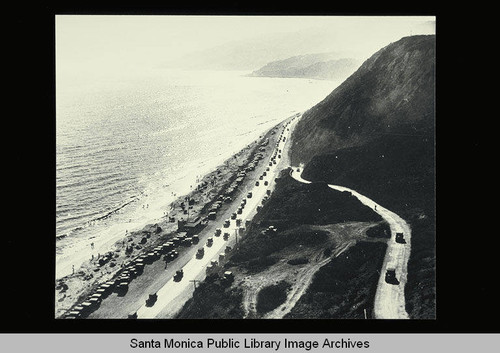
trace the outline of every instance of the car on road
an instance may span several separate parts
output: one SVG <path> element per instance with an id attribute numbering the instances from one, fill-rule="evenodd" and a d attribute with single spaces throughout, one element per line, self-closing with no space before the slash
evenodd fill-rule
<path id="1" fill-rule="evenodd" d="M 138 276 L 139 275 L 143 273 L 145 264 L 143 263 L 138 263 L 134 265 L 134 268 Z"/>
<path id="2" fill-rule="evenodd" d="M 214 269 L 214 266 L 210 265 L 209 264 L 206 268 L 206 274 L 210 274 Z"/>
<path id="3" fill-rule="evenodd" d="M 128 281 L 123 281 L 125 282 L 120 282 L 116 287 L 116 289 L 119 294 L 123 294 L 128 291 L 129 283 Z"/>
<path id="4" fill-rule="evenodd" d="M 70 312 L 66 314 L 64 318 L 67 319 L 75 319 L 80 318 L 80 313 L 76 311 L 70 311 Z"/>
<path id="5" fill-rule="evenodd" d="M 223 276 L 221 280 L 221 283 L 225 285 L 227 285 L 231 284 L 234 280 L 234 276 L 232 272 L 230 271 L 226 271 Z"/>
<path id="6" fill-rule="evenodd" d="M 103 295 L 103 298 L 108 296 L 111 292 L 111 286 L 109 284 L 105 283 L 101 285 L 100 285 L 97 291 L 95 292 L 100 293 Z"/>
<path id="7" fill-rule="evenodd" d="M 92 301 L 90 300 L 95 299 L 95 302 L 100 303 L 101 303 L 103 298 L 102 295 L 103 294 L 97 293 L 90 295 L 89 301 Z"/>
<path id="8" fill-rule="evenodd" d="M 234 277 L 234 276 L 232 272 L 230 271 L 225 271 L 224 274 L 224 278 L 229 279 L 235 278 Z"/>
<path id="9" fill-rule="evenodd" d="M 137 319 L 138 317 L 137 312 L 132 312 L 128 314 L 127 318 L 130 319 Z"/>
<path id="10" fill-rule="evenodd" d="M 174 247 L 180 246 L 179 245 L 181 241 L 182 240 L 178 237 L 173 237 L 171 241 L 172 241 Z"/>
<path id="11" fill-rule="evenodd" d="M 179 282 L 181 279 L 182 281 L 183 275 L 183 269 L 179 269 L 181 270 L 177 270 L 174 276 L 174 281 Z"/>
<path id="12" fill-rule="evenodd" d="M 168 251 L 174 247 L 174 244 L 170 241 L 167 242 L 162 245 L 162 253 L 164 253 L 164 254 L 168 252 Z"/>
<path id="13" fill-rule="evenodd" d="M 164 255 L 164 258 L 165 262 L 169 262 L 174 260 L 178 256 L 178 252 L 174 250 L 171 250 L 168 254 Z"/>
<path id="14" fill-rule="evenodd" d="M 396 285 L 400 283 L 399 282 L 396 277 L 396 273 L 395 269 L 391 268 L 390 268 L 386 270 L 385 279 L 385 280 L 387 283 Z"/>
<path id="15" fill-rule="evenodd" d="M 212 237 L 208 237 L 210 238 L 207 238 L 207 246 L 212 246 L 213 242 L 213 238 Z"/>
<path id="16" fill-rule="evenodd" d="M 196 254 L 196 258 L 200 259 L 203 258 L 204 254 L 204 248 L 202 247 L 203 248 L 199 248 Z"/>
<path id="17" fill-rule="evenodd" d="M 93 304 L 88 301 L 84 301 L 86 302 L 81 303 L 82 308 L 80 312 L 80 315 L 81 317 L 85 317 L 89 315 L 94 309 Z"/>
<path id="18" fill-rule="evenodd" d="M 154 305 L 158 298 L 156 293 L 152 293 L 154 294 L 149 294 L 149 296 L 147 300 L 146 301 L 146 306 L 150 307 Z"/>

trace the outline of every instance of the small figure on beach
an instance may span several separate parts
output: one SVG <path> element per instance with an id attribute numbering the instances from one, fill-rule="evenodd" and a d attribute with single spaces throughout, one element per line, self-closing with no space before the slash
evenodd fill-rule
<path id="1" fill-rule="evenodd" d="M 92 242 L 91 244 L 91 248 L 94 249 L 94 243 Z"/>
<path id="2" fill-rule="evenodd" d="M 377 210 L 377 205 L 375 205 L 374 209 Z"/>
<path id="3" fill-rule="evenodd" d="M 74 275 L 75 272 L 75 268 L 73 264 L 72 266 L 72 272 Z"/>

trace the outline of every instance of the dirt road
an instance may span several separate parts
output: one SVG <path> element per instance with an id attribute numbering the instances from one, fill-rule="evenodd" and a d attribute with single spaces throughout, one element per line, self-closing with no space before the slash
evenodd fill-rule
<path id="1" fill-rule="evenodd" d="M 340 191 L 347 191 L 360 200 L 365 205 L 371 208 L 389 223 L 391 231 L 391 237 L 387 244 L 388 246 L 381 270 L 374 302 L 374 315 L 376 319 L 408 319 L 409 317 L 405 309 L 405 296 L 404 289 L 407 279 L 407 266 L 411 248 L 411 230 L 408 224 L 400 217 L 396 214 L 377 204 L 372 200 L 351 189 L 345 187 L 328 184 L 330 188 Z M 311 183 L 301 177 L 302 168 L 292 167 L 290 174 L 293 178 L 302 183 Z M 400 282 L 397 284 L 391 284 L 386 282 L 385 277 L 388 269 L 394 269 L 396 272 L 396 279 Z M 405 241 L 403 244 L 396 242 L 396 233 L 403 233 Z"/>

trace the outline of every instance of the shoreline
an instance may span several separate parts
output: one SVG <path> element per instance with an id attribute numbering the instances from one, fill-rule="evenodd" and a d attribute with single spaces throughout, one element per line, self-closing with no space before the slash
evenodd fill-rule
<path id="1" fill-rule="evenodd" d="M 195 214 L 202 216 L 206 211 L 207 205 L 214 202 L 227 186 L 236 178 L 236 174 L 243 165 L 248 164 L 252 156 L 258 153 L 259 141 L 263 140 L 282 124 L 300 112 L 297 112 L 283 119 L 261 133 L 257 138 L 226 158 L 221 158 L 221 162 L 215 167 L 211 167 L 211 163 L 197 163 L 205 166 L 200 173 L 199 169 L 189 180 L 181 177 L 177 180 L 179 184 L 168 200 L 163 200 L 163 209 L 169 206 L 169 212 L 165 214 L 160 213 L 158 217 L 149 217 L 146 225 L 142 226 L 137 223 L 117 224 L 109 229 L 109 233 L 114 233 L 99 243 L 97 239 L 92 251 L 82 251 L 78 253 L 78 259 L 83 260 L 81 266 L 72 273 L 70 261 L 62 261 L 64 268 L 56 266 L 56 273 L 71 272 L 56 278 L 55 318 L 62 317 L 67 311 L 91 292 L 98 286 L 114 277 L 117 273 L 131 261 L 146 252 L 163 243 L 168 236 L 176 232 L 178 220 L 186 218 Z M 180 208 L 181 203 L 188 198 L 194 199 L 195 203 L 186 210 Z M 99 261 L 103 262 L 107 259 L 105 265 L 100 265 Z M 188 170 L 184 176 L 194 171 Z M 124 227 L 131 230 L 125 233 Z"/>
<path id="2" fill-rule="evenodd" d="M 167 177 L 167 181 L 159 185 L 150 186 L 134 199 L 128 202 L 129 206 L 136 208 L 126 211 L 132 213 L 131 221 L 120 215 L 121 211 L 115 212 L 122 220 L 107 226 L 108 219 L 104 219 L 100 229 L 86 230 L 85 236 L 77 235 L 56 237 L 56 262 L 55 277 L 57 281 L 72 273 L 73 264 L 76 271 L 93 256 L 97 256 L 113 249 L 114 244 L 127 236 L 127 232 L 139 232 L 149 224 L 161 222 L 165 218 L 165 213 L 171 211 L 171 205 L 179 199 L 193 191 L 191 185 L 195 186 L 207 174 L 211 173 L 226 162 L 252 145 L 261 136 L 265 135 L 277 125 L 291 116 L 287 115 L 284 119 L 266 122 L 269 127 L 259 133 L 256 129 L 249 132 L 247 138 L 242 137 L 243 145 L 235 145 L 234 150 L 228 155 L 218 154 L 209 159 L 197 161 L 191 165 L 182 165 L 179 169 L 186 168 L 183 173 L 175 175 L 175 179 L 168 179 L 169 172 L 158 172 L 156 178 L 160 179 Z M 147 210 L 142 206 L 149 205 Z M 155 198 L 148 196 L 155 194 Z M 163 195 L 159 199 L 158 194 Z M 292 115 L 298 113 L 294 111 Z"/>

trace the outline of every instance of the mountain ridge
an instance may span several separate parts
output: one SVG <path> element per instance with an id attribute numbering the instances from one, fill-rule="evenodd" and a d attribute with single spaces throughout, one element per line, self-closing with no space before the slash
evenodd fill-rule
<path id="1" fill-rule="evenodd" d="M 327 52 L 325 53 L 320 53 L 297 55 L 286 59 L 273 61 L 265 65 L 259 69 L 252 72 L 249 76 L 254 77 L 272 77 L 295 78 L 307 78 L 333 80 L 342 80 L 349 76 L 358 67 L 358 61 L 355 59 L 342 57 L 338 52 Z"/>
<path id="2" fill-rule="evenodd" d="M 306 112 L 298 123 L 293 135 L 293 142 L 291 156 L 293 164 L 307 163 L 315 154 L 330 152 L 342 148 L 360 145 L 382 134 L 392 133 L 403 134 L 414 134 L 433 129 L 433 119 L 425 119 L 434 115 L 434 35 L 419 36 L 405 37 L 377 51 L 338 87 L 323 100 Z M 314 144 L 306 143 L 315 140 Z"/>
<path id="3" fill-rule="evenodd" d="M 319 31 L 302 31 L 267 34 L 264 36 L 259 36 L 237 41 L 232 41 L 208 48 L 189 53 L 181 56 L 180 58 L 164 62 L 163 67 L 175 67 L 184 69 L 203 70 L 246 70 L 250 71 L 255 70 L 273 61 L 284 60 L 293 56 L 302 55 L 313 53 L 330 52 L 336 50 L 335 45 L 328 34 L 318 30 Z M 344 55 L 351 56 L 359 55 L 358 50 L 350 50 Z"/>

